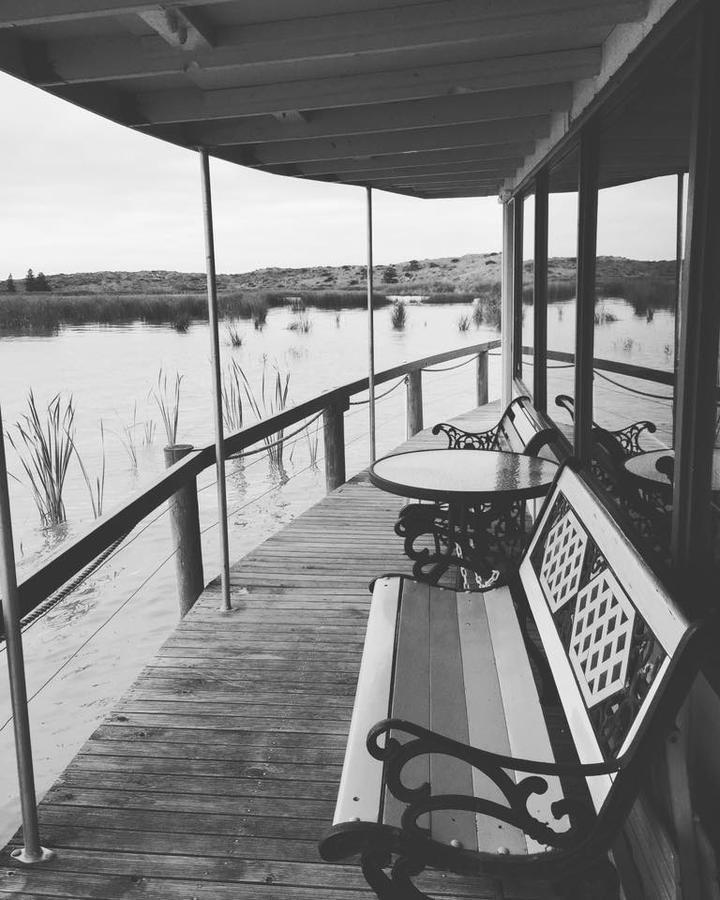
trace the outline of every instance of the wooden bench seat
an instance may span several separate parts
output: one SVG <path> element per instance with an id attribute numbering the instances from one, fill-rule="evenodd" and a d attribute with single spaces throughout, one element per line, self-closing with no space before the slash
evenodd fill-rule
<path id="1" fill-rule="evenodd" d="M 497 877 L 544 879 L 563 897 L 618 897 L 617 880 L 606 855 L 635 797 L 650 756 L 663 739 L 695 673 L 703 629 L 689 623 L 631 545 L 585 478 L 564 466 L 544 507 L 522 560 L 517 583 L 480 594 L 431 587 L 400 576 L 381 577 L 376 581 L 333 827 L 319 845 L 322 857 L 332 861 L 360 853 L 365 877 L 381 899 L 426 897 L 412 881 L 426 868 Z M 546 715 L 528 658 L 523 623 L 528 615 L 534 622 L 564 717 L 569 746 L 556 763 Z"/>

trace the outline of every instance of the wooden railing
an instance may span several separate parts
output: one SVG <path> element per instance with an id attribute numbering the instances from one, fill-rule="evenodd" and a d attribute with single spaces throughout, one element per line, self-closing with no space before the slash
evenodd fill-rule
<path id="1" fill-rule="evenodd" d="M 197 492 L 196 479 L 201 472 L 216 464 L 214 443 L 198 449 L 182 448 L 185 455 L 123 505 L 97 519 L 86 531 L 57 550 L 53 556 L 18 584 L 20 615 L 25 616 L 37 607 L 166 501 L 175 498 L 174 511 L 187 523 L 189 518 L 194 537 L 188 538 L 186 525 L 177 520 L 173 529 L 182 531 L 182 540 L 176 541 L 180 552 L 188 556 L 183 565 L 197 568 L 180 598 L 181 611 L 186 611 L 199 593 L 197 567 L 202 571 L 199 531 L 191 520 L 197 517 L 197 505 L 186 500 Z M 345 481 L 344 413 L 348 408 L 351 397 L 368 389 L 368 378 L 362 378 L 331 390 L 227 436 L 224 442 L 227 457 L 236 454 L 273 435 L 319 413 L 323 414 L 326 485 L 329 492 Z M 375 374 L 375 384 L 379 385 L 406 375 L 408 437 L 423 429 L 422 369 L 468 356 L 478 356 L 475 371 L 478 406 L 488 402 L 488 351 L 500 347 L 500 340 L 492 340 L 404 363 Z"/>

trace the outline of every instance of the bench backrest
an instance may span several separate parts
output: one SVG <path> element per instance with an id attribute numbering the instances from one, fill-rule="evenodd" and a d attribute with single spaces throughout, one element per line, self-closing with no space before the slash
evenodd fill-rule
<path id="1" fill-rule="evenodd" d="M 520 578 L 547 656 L 581 763 L 607 762 L 634 753 L 658 705 L 678 703 L 672 683 L 679 659 L 694 630 L 657 578 L 637 553 L 584 478 L 567 466 L 562 468 L 541 513 L 520 566 Z M 598 812 L 610 796 L 616 775 L 588 777 L 588 788 Z"/>
<path id="2" fill-rule="evenodd" d="M 539 434 L 545 433 L 546 429 L 537 414 L 529 397 L 523 395 L 516 398 L 509 404 L 498 423 L 494 449 L 515 452 L 524 452 L 531 446 L 530 454 L 534 455 L 532 448 Z"/>

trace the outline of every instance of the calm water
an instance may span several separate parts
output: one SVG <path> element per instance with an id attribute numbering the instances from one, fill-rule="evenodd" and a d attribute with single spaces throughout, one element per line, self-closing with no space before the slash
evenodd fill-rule
<path id="1" fill-rule="evenodd" d="M 0 337 L 0 399 L 5 427 L 10 430 L 26 409 L 26 394 L 31 387 L 41 407 L 59 390 L 72 395 L 76 406 L 76 441 L 91 478 L 98 471 L 101 458 L 99 421 L 104 421 L 106 466 L 105 511 L 109 510 L 163 469 L 160 417 L 151 394 L 161 367 L 171 376 L 182 374 L 178 440 L 201 445 L 212 441 L 208 326 L 195 322 L 184 335 L 167 328 L 142 325 L 66 329 L 54 337 Z M 77 591 L 24 633 L 38 788 L 45 791 L 72 757 L 110 705 L 129 684 L 177 622 L 174 570 L 167 517 L 162 508 L 138 527 L 126 545 Z M 302 334 L 287 328 L 296 317 L 287 309 L 272 309 L 261 332 L 243 322 L 243 347 L 232 349 L 224 332 L 220 335 L 225 366 L 232 358 L 242 366 L 257 394 L 264 362 L 268 373 L 290 371 L 290 403 L 300 402 L 330 387 L 366 375 L 367 318 L 362 310 L 336 312 L 309 310 L 311 331 Z M 308 438 L 304 433 L 289 441 L 284 453 L 285 477 L 270 470 L 264 454 L 228 464 L 231 558 L 236 560 L 325 494 L 321 431 L 312 425 L 309 441 L 318 440 L 318 466 L 313 468 Z M 377 369 L 498 336 L 489 329 L 458 332 L 459 306 L 409 306 L 406 329 L 391 329 L 388 308 L 376 312 Z M 11 480 L 11 498 L 19 576 L 35 567 L 62 541 L 93 521 L 89 498 L 76 461 L 72 462 L 65 489 L 68 523 L 60 529 L 43 529 L 13 448 L 7 447 L 9 467 L 20 481 Z M 428 422 L 458 414 L 474 404 L 474 365 L 424 376 L 424 402 Z M 0 838 L 5 841 L 19 823 L 11 726 L 0 729 Z M 206 582 L 219 571 L 214 476 L 210 469 L 199 477 L 200 510 Z M 388 452 L 405 438 L 405 398 L 402 386 L 377 403 L 378 452 Z M 346 413 L 347 475 L 367 465 L 367 406 L 357 404 Z M 10 716 L 5 662 L 0 663 L 0 728 Z M 122 443 L 127 427 L 136 437 L 137 467 L 133 465 Z M 491 358 L 491 398 L 499 393 L 499 358 Z M 144 423 L 152 420 L 159 424 L 152 443 L 144 444 Z"/>
<path id="2" fill-rule="evenodd" d="M 92 478 L 101 460 L 99 421 L 103 419 L 107 468 L 104 509 L 109 510 L 163 469 L 160 424 L 151 443 L 144 444 L 144 423 L 160 419 L 151 396 L 159 370 L 183 376 L 178 440 L 201 445 L 212 441 L 208 326 L 195 322 L 184 335 L 165 327 L 144 326 L 68 328 L 55 337 L 0 337 L 0 399 L 5 427 L 10 430 L 26 409 L 26 394 L 31 387 L 42 406 L 59 390 L 75 397 L 77 444 Z M 112 703 L 132 681 L 178 620 L 168 518 L 162 508 L 138 527 L 128 541 L 82 587 L 24 633 L 38 789 L 42 793 L 64 768 Z M 289 309 L 272 309 L 261 332 L 243 322 L 243 347 L 231 348 L 224 332 L 220 335 L 225 367 L 232 358 L 241 365 L 257 392 L 262 370 L 290 372 L 290 402 L 297 403 L 333 386 L 366 375 L 367 318 L 362 310 L 334 312 L 309 309 L 310 332 L 288 330 L 295 317 Z M 285 477 L 270 470 L 264 455 L 228 464 L 231 558 L 236 560 L 325 494 L 321 430 L 312 427 L 310 440 L 318 439 L 318 467 L 312 466 L 309 439 L 304 433 L 289 441 L 284 453 Z M 402 332 L 391 329 L 389 308 L 376 312 L 376 369 L 497 337 L 489 328 L 459 333 L 457 319 L 468 306 L 408 306 L 407 326 Z M 42 562 L 59 543 L 86 527 L 92 518 L 87 491 L 76 463 L 72 463 L 65 494 L 69 522 L 60 529 L 43 529 L 12 447 L 8 447 L 9 466 L 20 481 L 10 481 L 19 577 Z M 609 300 L 605 306 L 617 319 L 596 328 L 596 355 L 657 368 L 672 369 L 674 325 L 672 315 L 658 310 L 652 322 L 636 316 L 624 301 Z M 425 374 L 423 385 L 426 424 L 456 415 L 474 405 L 474 366 L 470 365 L 446 372 Z M 7 840 L 19 822 L 5 662 L 0 664 L 0 839 Z M 206 582 L 214 578 L 219 568 L 214 478 L 210 469 L 198 478 Z M 377 403 L 378 453 L 388 452 L 405 438 L 405 394 L 402 386 Z M 620 415 L 624 423 L 648 415 L 648 401 L 596 380 L 599 419 Z M 355 405 L 346 414 L 347 475 L 367 466 L 367 406 Z M 549 331 L 552 348 L 570 350 L 574 331 L 574 303 L 557 303 L 550 308 Z M 490 359 L 490 399 L 499 396 L 499 357 Z M 553 371 L 549 396 L 562 391 L 571 369 Z M 136 437 L 137 466 L 133 465 L 122 443 L 126 428 Z M 668 405 L 658 401 L 652 414 L 659 423 L 668 417 Z"/>

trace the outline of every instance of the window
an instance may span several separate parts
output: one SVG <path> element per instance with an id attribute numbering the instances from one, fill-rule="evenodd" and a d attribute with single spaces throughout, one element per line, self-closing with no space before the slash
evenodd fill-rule
<path id="1" fill-rule="evenodd" d="M 550 168 L 548 187 L 548 253 L 547 276 L 547 411 L 572 446 L 574 440 L 573 429 L 574 412 L 576 327 L 579 151 L 575 149 Z"/>

